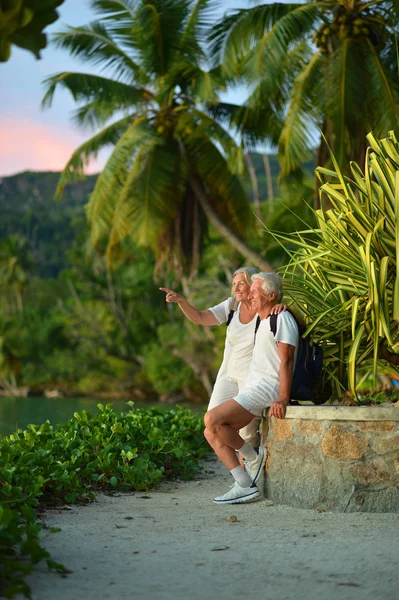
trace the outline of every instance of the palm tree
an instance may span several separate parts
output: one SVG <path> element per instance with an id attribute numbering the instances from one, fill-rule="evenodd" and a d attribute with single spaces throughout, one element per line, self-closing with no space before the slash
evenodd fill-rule
<path id="1" fill-rule="evenodd" d="M 283 177 L 296 172 L 313 154 L 317 145 L 317 165 L 325 165 L 331 156 L 323 140 L 324 136 L 342 168 L 346 169 L 350 159 L 363 164 L 365 157 L 367 132 L 371 130 L 378 136 L 385 136 L 390 129 L 399 127 L 399 89 L 398 62 L 395 41 L 399 32 L 399 0 L 327 0 L 309 1 L 293 4 L 271 3 L 237 11 L 215 26 L 211 35 L 214 65 L 222 64 L 226 73 L 238 73 L 254 85 L 246 107 L 255 111 L 253 118 L 257 117 L 269 142 L 277 141 Z"/>
<path id="2" fill-rule="evenodd" d="M 12 235 L 0 242 L 0 287 L 7 293 L 11 293 L 15 297 L 17 306 L 19 312 L 23 312 L 23 293 L 26 288 L 28 281 L 26 272 L 32 264 L 28 252 L 26 240 L 20 236 L 16 235 Z"/>
<path id="3" fill-rule="evenodd" d="M 208 60 L 204 50 L 205 34 L 215 17 L 213 10 L 215 3 L 208 0 L 92 0 L 91 5 L 99 15 L 98 20 L 81 27 L 69 27 L 55 36 L 54 43 L 87 62 L 101 67 L 110 76 L 72 72 L 59 73 L 46 80 L 47 90 L 42 104 L 51 105 L 55 89 L 60 86 L 70 91 L 76 101 L 85 103 L 75 112 L 75 119 L 79 124 L 101 129 L 74 152 L 62 173 L 57 192 L 60 197 L 66 183 L 83 175 L 86 162 L 106 146 L 113 145 L 113 151 L 98 179 L 87 209 L 93 243 L 99 245 L 106 239 L 108 257 L 116 253 L 123 239 L 129 235 L 140 245 L 153 246 L 160 261 L 177 259 L 187 268 L 195 270 L 209 222 L 251 263 L 263 270 L 270 270 L 269 264 L 242 241 L 253 225 L 253 216 L 239 173 L 243 171 L 241 155 L 232 136 L 204 109 L 207 103 L 217 104 L 219 91 L 226 87 L 219 69 L 204 70 Z"/>

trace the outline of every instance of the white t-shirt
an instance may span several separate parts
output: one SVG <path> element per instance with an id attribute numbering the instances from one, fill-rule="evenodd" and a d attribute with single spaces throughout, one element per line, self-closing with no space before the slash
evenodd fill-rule
<path id="1" fill-rule="evenodd" d="M 227 329 L 223 361 L 218 373 L 217 380 L 224 375 L 238 381 L 246 380 L 251 362 L 254 345 L 254 338 L 257 315 L 247 324 L 242 324 L 239 318 L 241 303 L 240 303 Z M 226 322 L 230 311 L 229 308 L 232 298 L 228 298 L 227 300 L 209 309 L 219 322 L 219 324 Z"/>
<path id="2" fill-rule="evenodd" d="M 257 331 L 255 344 L 251 363 L 246 384 L 246 388 L 252 384 L 261 380 L 267 380 L 273 385 L 279 383 L 279 374 L 281 361 L 279 353 L 277 341 L 295 346 L 294 365 L 296 358 L 299 332 L 295 319 L 287 310 L 278 314 L 276 336 L 270 329 L 270 316 L 262 320 Z"/>

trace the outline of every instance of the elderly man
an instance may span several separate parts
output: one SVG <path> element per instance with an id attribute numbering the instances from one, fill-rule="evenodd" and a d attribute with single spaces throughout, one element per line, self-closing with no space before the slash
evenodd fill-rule
<path id="1" fill-rule="evenodd" d="M 234 484 L 227 493 L 213 500 L 218 504 L 227 504 L 249 502 L 259 498 L 263 480 L 266 450 L 262 447 L 253 448 L 240 437 L 238 431 L 249 423 L 255 416 L 260 416 L 265 408 L 270 406 L 270 416 L 284 419 L 287 406 L 290 400 L 290 393 L 295 357 L 295 351 L 298 345 L 298 330 L 294 317 L 288 312 L 282 312 L 278 317 L 275 337 L 270 328 L 270 316 L 272 308 L 281 301 L 283 293 L 281 278 L 277 273 L 259 273 L 252 276 L 252 283 L 249 297 L 260 318 L 260 323 L 256 336 L 252 360 L 245 386 L 235 397 L 205 414 L 205 437 L 219 458 L 230 471 L 234 479 Z M 236 453 L 238 450 L 245 459 L 245 470 L 239 463 Z"/>

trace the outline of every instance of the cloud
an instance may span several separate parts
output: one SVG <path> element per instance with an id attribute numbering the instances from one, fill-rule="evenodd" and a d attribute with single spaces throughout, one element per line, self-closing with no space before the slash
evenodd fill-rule
<path id="1" fill-rule="evenodd" d="M 25 118 L 7 117 L 3 115 L 0 119 L 0 176 L 11 175 L 25 170 L 44 171 L 57 171 L 62 170 L 72 153 L 90 134 L 86 137 L 78 132 L 71 131 L 67 132 L 53 124 L 45 124 L 33 119 Z M 91 162 L 87 170 L 88 174 L 98 172 L 102 167 L 106 159 L 102 154 L 98 160 Z"/>

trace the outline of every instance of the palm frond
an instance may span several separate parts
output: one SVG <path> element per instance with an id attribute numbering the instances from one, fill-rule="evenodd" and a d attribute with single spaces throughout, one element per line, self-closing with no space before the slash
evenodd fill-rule
<path id="1" fill-rule="evenodd" d="M 130 20 L 134 18 L 135 11 L 141 3 L 137 0 L 91 0 L 91 8 L 96 12 L 102 15 L 106 15 L 106 18 L 112 20 L 121 20 L 128 19 Z"/>
<path id="2" fill-rule="evenodd" d="M 275 22 L 255 44 L 253 49 L 246 60 L 244 68 L 249 80 L 256 79 L 260 76 L 268 79 L 271 83 L 271 91 L 274 91 L 273 78 L 279 76 L 280 69 L 284 68 L 286 57 L 293 43 L 298 43 L 307 39 L 320 19 L 322 14 L 322 2 L 317 2 L 297 5 Z"/>
<path id="3" fill-rule="evenodd" d="M 115 147 L 106 164 L 99 176 L 87 207 L 87 214 L 91 229 L 91 238 L 94 246 L 108 233 L 119 194 L 125 182 L 128 173 L 139 147 L 143 148 L 152 144 L 157 136 L 152 126 L 144 117 L 140 116 L 133 120 L 116 142 Z"/>
<path id="4" fill-rule="evenodd" d="M 152 3 L 143 3 L 136 13 L 133 29 L 134 44 L 140 57 L 140 63 L 145 71 L 151 76 L 165 76 L 173 65 L 176 56 L 181 54 L 180 41 L 185 22 L 189 14 L 189 0 L 152 0 Z"/>
<path id="5" fill-rule="evenodd" d="M 215 13 L 220 4 L 219 0 L 191 0 L 190 13 L 185 23 L 181 38 L 181 43 L 182 47 L 193 38 L 205 38 L 206 33 L 208 32 L 211 26 L 215 21 Z"/>
<path id="6" fill-rule="evenodd" d="M 76 109 L 72 113 L 71 120 L 78 126 L 88 128 L 93 130 L 104 127 L 108 122 L 116 116 L 117 109 L 113 105 L 99 97 L 91 102 L 89 102 Z M 127 112 L 127 106 L 125 111 L 121 108 L 122 116 Z"/>
<path id="7" fill-rule="evenodd" d="M 70 54 L 94 65 L 110 70 L 127 81 L 131 81 L 138 77 L 141 71 L 137 63 L 128 55 L 124 51 L 114 40 L 103 23 L 99 21 L 94 21 L 85 26 L 75 27 L 68 27 L 63 31 L 57 33 L 52 37 L 52 42 L 56 47 L 68 50 Z"/>
<path id="8" fill-rule="evenodd" d="M 92 0 L 91 4 L 93 9 L 98 13 L 100 20 L 107 24 L 107 30 L 114 40 L 122 45 L 126 51 L 132 51 L 134 57 L 137 58 L 136 51 L 136 46 L 133 31 L 134 25 L 138 10 L 142 4 L 139 0 Z"/>
<path id="9" fill-rule="evenodd" d="M 282 115 L 273 101 L 267 104 L 259 105 L 256 109 L 251 106 L 241 106 L 220 102 L 212 105 L 206 105 L 205 110 L 217 120 L 240 136 L 245 146 L 248 150 L 256 148 L 261 143 L 269 142 L 273 145 L 277 145 L 282 125 Z"/>
<path id="10" fill-rule="evenodd" d="M 288 110 L 279 139 L 279 154 L 281 161 L 281 177 L 287 176 L 291 172 L 297 169 L 313 156 L 315 141 L 312 134 L 311 122 L 317 123 L 319 115 L 312 100 L 313 92 L 322 74 L 325 61 L 320 53 L 316 53 L 308 64 L 295 80 Z"/>
<path id="11" fill-rule="evenodd" d="M 210 71 L 206 71 L 199 66 L 198 61 L 199 58 L 198 53 L 196 59 L 183 58 L 173 65 L 164 78 L 162 88 L 158 94 L 157 99 L 160 104 L 167 103 L 169 98 L 174 94 L 176 86 L 181 87 L 183 98 L 188 96 L 199 102 L 213 102 L 217 100 L 220 89 L 224 89 L 225 85 L 223 80 L 218 73 Z"/>
<path id="12" fill-rule="evenodd" d="M 259 40 L 270 27 L 280 18 L 292 10 L 293 6 L 299 6 L 291 4 L 285 5 L 281 3 L 273 3 L 269 5 L 263 5 L 247 9 L 237 10 L 232 14 L 224 16 L 212 29 L 209 34 L 210 53 L 213 65 L 224 64 L 229 65 L 229 69 L 234 70 L 240 62 L 248 50 L 252 47 L 254 40 Z"/>
<path id="13" fill-rule="evenodd" d="M 61 173 L 57 188 L 55 194 L 56 200 L 61 198 L 66 184 L 72 181 L 82 178 L 84 175 L 84 170 L 91 158 L 95 158 L 101 149 L 109 145 L 115 145 L 123 133 L 127 129 L 133 118 L 132 116 L 126 116 L 107 127 L 92 137 L 77 148 L 72 155 L 67 164 Z"/>
<path id="14" fill-rule="evenodd" d="M 103 102 L 112 105 L 114 111 L 131 108 L 150 96 L 149 92 L 140 88 L 118 81 L 101 76 L 77 72 L 63 72 L 51 76 L 45 79 L 43 83 L 47 89 L 44 97 L 42 101 L 42 107 L 46 108 L 51 106 L 56 88 L 59 87 L 66 89 L 70 92 L 75 101 L 85 101 L 100 98 Z"/>
<path id="15" fill-rule="evenodd" d="M 377 136 L 384 135 L 392 129 L 399 130 L 399 80 L 397 71 L 393 73 L 388 70 L 373 46 L 369 40 L 367 40 L 367 48 L 368 52 L 367 61 L 364 66 L 370 74 L 370 108 L 373 114 L 374 131 Z"/>
<path id="16" fill-rule="evenodd" d="M 228 163 L 228 159 L 221 152 L 208 136 L 199 131 L 188 132 L 183 141 L 191 174 L 196 174 L 200 177 L 209 196 L 212 200 L 212 206 L 218 215 L 238 236 L 245 238 L 253 221 L 253 216 L 246 192 L 240 177 L 231 173 Z"/>
<path id="17" fill-rule="evenodd" d="M 311 31 L 320 14 L 319 3 L 295 4 L 272 3 L 247 9 L 243 9 L 216 25 L 210 35 L 211 49 L 211 55 L 217 57 L 216 64 L 221 63 L 233 70 L 237 69 L 250 50 L 255 47 L 251 61 L 246 61 L 252 76 L 266 72 L 272 65 L 274 73 L 279 73 L 275 66 L 282 61 L 290 43 L 296 39 L 300 39 Z"/>
<path id="18" fill-rule="evenodd" d="M 184 166 L 178 158 L 178 154 L 175 149 L 170 149 L 170 144 L 161 145 L 154 140 L 146 148 L 142 146 L 121 189 L 110 224 L 108 251 L 109 256 L 114 249 L 126 236 L 131 236 L 137 245 L 157 247 L 163 232 L 167 229 L 176 217 L 185 190 Z"/>
<path id="19" fill-rule="evenodd" d="M 318 103 L 321 111 L 329 121 L 330 127 L 334 134 L 334 139 L 329 139 L 336 159 L 341 168 L 348 163 L 350 156 L 359 157 L 359 140 L 363 146 L 367 128 L 371 125 L 368 99 L 369 93 L 370 80 L 365 67 L 366 54 L 364 45 L 353 39 L 345 38 L 337 47 L 334 53 L 326 63 L 325 71 L 320 78 L 320 83 L 317 87 L 317 93 Z M 359 70 L 359 64 L 363 66 Z M 360 110 L 360 102 L 363 106 Z"/>
<path id="20" fill-rule="evenodd" d="M 195 136 L 200 138 L 205 135 L 211 140 L 219 145 L 227 156 L 233 151 L 236 146 L 236 142 L 229 132 L 210 116 L 201 110 L 193 107 L 189 112 L 183 113 L 179 118 L 175 131 L 185 139 L 187 130 L 191 130 Z"/>

